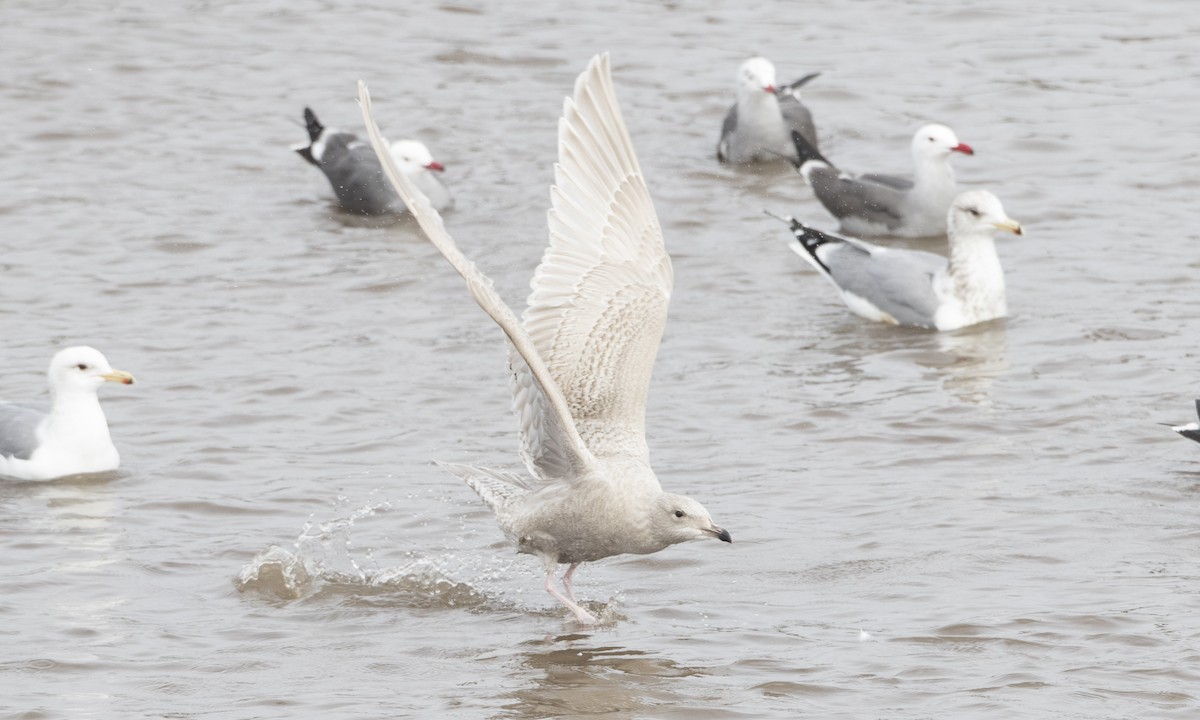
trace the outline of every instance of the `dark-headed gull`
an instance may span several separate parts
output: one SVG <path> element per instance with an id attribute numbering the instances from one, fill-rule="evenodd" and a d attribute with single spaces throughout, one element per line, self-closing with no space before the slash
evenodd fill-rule
<path id="1" fill-rule="evenodd" d="M 406 211 L 406 207 L 384 176 L 378 160 L 370 145 L 353 134 L 322 126 L 311 109 L 305 108 L 304 115 L 310 142 L 294 148 L 303 158 L 320 169 L 328 179 L 342 208 L 348 212 L 369 215 L 398 214 Z M 445 211 L 454 205 L 451 194 L 434 173 L 443 171 L 444 167 L 434 159 L 425 145 L 415 140 L 400 140 L 391 144 L 390 153 L 398 168 L 415 182 L 437 210 Z"/>
<path id="2" fill-rule="evenodd" d="M 446 466 L 469 484 L 494 511 L 501 528 L 521 553 L 537 555 L 546 565 L 546 590 L 586 625 L 596 619 L 573 599 L 572 576 L 581 563 L 627 553 L 650 554 L 677 543 L 707 538 L 730 542 L 730 533 L 714 524 L 707 510 L 694 499 L 664 492 L 650 465 L 645 435 L 645 404 L 654 360 L 665 325 L 673 275 L 657 216 L 616 99 L 606 54 L 594 57 L 576 82 L 573 97 L 566 100 L 558 134 L 559 155 L 549 214 L 550 243 L 536 271 L 523 323 L 519 322 L 488 279 L 462 254 L 419 189 L 394 166 L 372 116 L 369 94 L 360 82 L 360 101 L 371 141 L 389 177 L 428 237 L 464 278 L 477 303 L 499 324 L 509 339 L 514 409 L 520 422 L 521 453 L 533 480 L 512 473 L 465 465 Z M 552 583 L 557 565 L 568 564 L 561 594 Z"/>
<path id="3" fill-rule="evenodd" d="M 810 228 L 791 218 L 778 218 L 788 223 L 793 233 L 791 248 L 834 284 L 847 306 L 855 313 L 869 320 L 941 330 L 953 330 L 1007 315 L 1004 275 L 994 245 L 994 233 L 999 230 L 1023 235 L 1021 225 L 1008 217 L 996 196 L 986 191 L 968 191 L 955 198 L 945 218 L 950 252 L 949 258 L 927 252 L 882 247 L 858 240 L 833 236 Z"/>
<path id="4" fill-rule="evenodd" d="M 790 138 L 792 132 L 799 132 L 811 147 L 818 147 L 817 134 L 810 111 L 801 103 L 799 88 L 818 74 L 810 74 L 783 88 L 777 88 L 774 65 L 763 57 L 753 57 L 741 64 L 737 76 L 738 100 L 729 110 L 724 120 L 717 149 L 718 160 L 724 163 L 743 164 L 758 162 L 775 162 L 781 159 L 796 159 L 796 150 Z"/>
<path id="5" fill-rule="evenodd" d="M 113 369 L 103 355 L 93 348 L 82 346 L 63 349 L 51 359 L 47 374 L 52 400 L 49 411 L 11 403 L 0 403 L 0 475 L 16 478 L 41 480 L 82 473 L 97 473 L 116 469 L 119 465 L 119 455 L 111 440 L 106 418 L 97 397 L 97 390 L 105 381 L 131 385 L 135 380 L 129 373 Z"/>
<path id="6" fill-rule="evenodd" d="M 960 141 L 952 130 L 944 125 L 931 124 L 918 129 L 910 145 L 915 169 L 912 179 L 879 174 L 853 176 L 842 173 L 818 152 L 802 134 L 793 133 L 792 138 L 797 154 L 794 164 L 813 190 L 819 201 L 839 220 L 842 231 L 855 235 L 917 237 L 940 235 L 946 231 L 945 219 L 947 211 L 958 192 L 950 157 L 954 153 L 974 155 L 973 148 Z"/>

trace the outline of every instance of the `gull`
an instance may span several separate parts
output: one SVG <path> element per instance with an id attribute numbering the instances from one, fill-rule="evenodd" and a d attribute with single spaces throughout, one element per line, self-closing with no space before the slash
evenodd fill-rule
<path id="1" fill-rule="evenodd" d="M 922 237 L 940 235 L 945 231 L 945 214 L 958 192 L 950 158 L 952 153 L 975 154 L 970 146 L 961 142 L 948 126 L 937 124 L 922 126 L 914 135 L 911 144 L 914 169 L 913 179 L 880 174 L 850 175 L 841 172 L 830 162 L 801 134 L 793 132 L 791 136 L 797 157 L 793 164 L 812 188 L 817 198 L 840 222 L 841 231 L 866 236 L 887 235 L 905 237 Z"/>
<path id="2" fill-rule="evenodd" d="M 1200 442 L 1200 423 L 1194 422 L 1177 426 L 1171 426 L 1171 429 L 1180 435 L 1193 441 Z M 1200 398 L 1195 401 L 1198 415 L 1200 415 Z"/>
<path id="3" fill-rule="evenodd" d="M 305 108 L 304 115 L 310 142 L 293 147 L 299 155 L 322 171 L 329 181 L 342 208 L 348 212 L 366 215 L 399 214 L 406 212 L 406 207 L 384 177 L 381 166 L 370 145 L 353 134 L 324 127 L 310 108 Z M 415 140 L 400 140 L 390 145 L 390 156 L 403 173 L 414 181 L 439 212 L 453 207 L 453 199 L 449 191 L 434 173 L 444 171 L 444 166 L 435 160 L 425 145 Z"/>
<path id="4" fill-rule="evenodd" d="M 997 197 L 988 191 L 967 191 L 955 198 L 945 218 L 950 251 L 949 258 L 927 252 L 883 247 L 854 239 L 838 237 L 814 230 L 789 217 L 774 216 L 790 225 L 794 237 L 790 247 L 835 285 L 847 306 L 855 313 L 873 321 L 940 330 L 953 330 L 1000 317 L 1007 313 L 1003 272 L 994 245 L 994 233 L 999 230 L 1022 236 L 1023 230 L 1018 222 L 1008 217 Z"/>
<path id="5" fill-rule="evenodd" d="M 107 422 L 97 396 L 97 390 L 105 381 L 131 385 L 135 380 L 129 373 L 113 369 L 99 351 L 84 345 L 61 350 L 51 360 L 47 373 L 52 402 L 48 412 L 36 408 L 0 401 L 0 475 L 23 479 L 41 480 L 83 473 L 97 473 L 116 469 L 119 465 L 119 455 L 111 440 Z"/>
<path id="6" fill-rule="evenodd" d="M 721 163 L 742 164 L 758 162 L 775 162 L 781 158 L 796 159 L 796 149 L 790 138 L 790 133 L 799 132 L 810 146 L 815 148 L 819 144 L 811 113 L 801 101 L 799 88 L 820 74 L 813 73 L 777 90 L 774 65 L 764 57 L 753 57 L 742 63 L 737 74 L 738 99 L 725 116 L 717 149 L 717 158 Z"/>
<path id="7" fill-rule="evenodd" d="M 607 53 L 594 57 L 575 83 L 573 97 L 565 100 L 558 135 L 559 156 L 548 216 L 551 241 L 531 282 L 532 292 L 522 323 L 500 297 L 489 279 L 463 255 L 419 189 L 393 167 L 372 116 L 369 93 L 360 81 L 359 96 L 370 139 L 389 177 L 431 241 L 463 277 L 476 301 L 508 336 L 513 408 L 520 425 L 520 453 L 531 478 L 504 471 L 465 465 L 443 465 L 467 483 L 495 513 L 499 526 L 520 552 L 538 556 L 546 567 L 545 589 L 584 625 L 596 619 L 575 600 L 571 579 L 580 564 L 622 554 L 650 554 L 685 541 L 710 538 L 731 542 L 730 533 L 714 524 L 708 511 L 694 499 L 664 492 L 650 465 L 645 434 L 645 405 L 652 368 L 666 320 L 673 275 L 659 223 L 613 89 Z M 552 583 L 558 564 L 569 565 L 563 576 L 564 595 Z"/>

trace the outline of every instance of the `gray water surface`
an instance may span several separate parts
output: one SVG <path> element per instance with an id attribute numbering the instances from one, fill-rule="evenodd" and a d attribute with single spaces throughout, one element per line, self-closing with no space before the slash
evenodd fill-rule
<path id="1" fill-rule="evenodd" d="M 0 321 L 4 399 L 41 399 L 47 359 L 65 344 L 93 344 L 140 383 L 102 393 L 124 467 L 108 476 L 0 484 L 0 716 L 16 718 L 1113 718 L 1194 718 L 1200 715 L 1200 449 L 1157 423 L 1191 421 L 1197 382 L 1197 139 L 1200 16 L 1190 2 L 1072 3 L 1069 10 L 1032 2 L 604 3 L 133 2 L 51 4 L 17 0 L 0 6 L 0 111 L 6 147 L 0 155 Z M 367 223 L 336 212 L 327 182 L 288 148 L 306 137 L 298 122 L 307 104 L 329 125 L 360 128 L 354 81 L 367 80 L 386 135 L 418 137 L 432 148 L 459 203 L 446 222 L 460 244 L 519 309 L 543 247 L 558 111 L 588 57 L 611 50 L 617 89 L 675 261 L 676 289 L 648 406 L 649 446 L 665 488 L 698 497 L 735 538 L 585 566 L 576 590 L 605 624 L 580 628 L 542 590 L 538 561 L 513 554 L 480 501 L 431 459 L 518 467 L 500 333 L 412 223 Z M 906 172 L 910 133 L 928 120 L 948 123 L 978 154 L 954 160 L 963 185 L 994 190 L 1028 236 L 999 239 L 1012 317 L 944 336 L 872 324 L 849 314 L 828 285 L 786 249 L 787 233 L 763 208 L 834 226 L 790 168 L 738 173 L 715 164 L 715 143 L 739 61 L 754 51 L 774 59 L 782 80 L 822 71 L 805 90 L 828 155 L 848 170 Z"/>

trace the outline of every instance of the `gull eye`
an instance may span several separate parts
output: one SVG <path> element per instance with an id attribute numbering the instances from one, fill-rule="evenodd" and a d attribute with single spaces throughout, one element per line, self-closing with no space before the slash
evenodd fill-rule
<path id="1" fill-rule="evenodd" d="M 80 363 L 76 365 L 75 364 L 75 368 L 82 371 L 85 371 L 89 369 L 88 365 L 84 363 Z"/>
<path id="2" fill-rule="evenodd" d="M 684 511 L 680 510 L 675 510 L 674 514 L 676 518 L 681 518 L 685 516 L 685 515 Z"/>
<path id="3" fill-rule="evenodd" d="M 974 208 L 966 208 L 967 212 L 971 214 L 974 217 L 981 217 L 981 212 Z"/>

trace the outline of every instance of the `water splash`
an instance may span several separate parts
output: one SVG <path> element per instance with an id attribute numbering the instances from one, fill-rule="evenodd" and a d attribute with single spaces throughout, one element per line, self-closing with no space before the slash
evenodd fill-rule
<path id="1" fill-rule="evenodd" d="M 344 603 L 433 608 L 513 609 L 517 604 L 504 598 L 503 579 L 512 575 L 515 558 L 493 559 L 483 568 L 474 556 L 464 561 L 456 553 L 424 558 L 411 551 L 412 560 L 393 567 L 379 567 L 370 548 L 360 551 L 355 546 L 353 535 L 357 523 L 393 509 L 390 500 L 381 500 L 367 503 L 331 520 L 319 522 L 311 515 L 290 548 L 270 544 L 242 568 L 233 582 L 239 591 L 287 602 L 323 595 L 339 596 Z M 349 506 L 349 500 L 339 495 L 334 506 Z M 456 578 L 465 571 L 474 575 L 470 580 Z"/>

